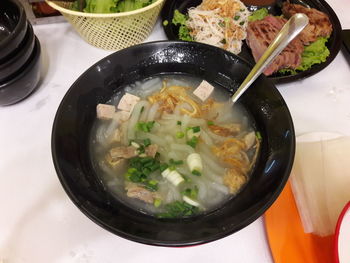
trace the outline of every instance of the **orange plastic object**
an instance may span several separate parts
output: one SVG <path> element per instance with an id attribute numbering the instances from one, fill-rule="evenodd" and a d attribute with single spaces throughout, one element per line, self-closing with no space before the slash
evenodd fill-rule
<path id="1" fill-rule="evenodd" d="M 320 237 L 313 234 L 306 234 L 304 232 L 289 181 L 283 191 L 277 200 L 265 214 L 265 223 L 269 242 L 271 250 L 275 263 L 297 263 L 301 262 L 316 263 L 328 263 L 333 262 L 333 243 L 334 235 L 324 237 Z"/>

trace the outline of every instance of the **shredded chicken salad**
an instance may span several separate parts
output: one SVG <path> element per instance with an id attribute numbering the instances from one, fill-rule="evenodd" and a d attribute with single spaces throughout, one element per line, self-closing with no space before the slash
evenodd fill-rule
<path id="1" fill-rule="evenodd" d="M 188 18 L 186 22 L 186 26 L 189 30 L 190 35 L 194 41 L 200 42 L 216 46 L 224 49 L 236 54 L 240 53 L 243 40 L 246 38 L 246 28 L 248 24 L 248 18 L 250 13 L 244 4 L 238 0 L 204 0 L 201 5 L 188 9 Z"/>

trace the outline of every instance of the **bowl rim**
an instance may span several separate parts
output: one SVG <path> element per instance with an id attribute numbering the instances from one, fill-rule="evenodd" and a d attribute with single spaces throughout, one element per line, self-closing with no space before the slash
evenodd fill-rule
<path id="1" fill-rule="evenodd" d="M 33 50 L 29 58 L 23 66 L 19 69 L 18 74 L 14 75 L 11 79 L 3 83 L 0 82 L 0 90 L 3 89 L 4 89 L 11 85 L 15 82 L 22 78 L 31 70 L 33 65 L 37 62 L 38 59 L 40 59 L 41 50 L 41 46 L 40 42 L 36 36 L 34 37 L 35 41 L 34 45 Z"/>
<path id="2" fill-rule="evenodd" d="M 114 18 L 123 17 L 127 16 L 140 14 L 149 10 L 157 6 L 162 4 L 162 3 L 167 0 L 158 0 L 151 4 L 142 8 L 126 12 L 114 13 L 86 13 L 84 12 L 71 10 L 63 7 L 55 3 L 56 1 L 49 0 L 45 0 L 46 3 L 53 8 L 59 11 L 63 14 L 75 16 L 87 17 L 96 18 Z"/>
<path id="3" fill-rule="evenodd" d="M 260 217 L 275 201 L 285 186 L 290 174 L 294 160 L 295 148 L 295 132 L 292 117 L 285 101 L 280 93 L 272 81 L 263 76 L 261 76 L 273 86 L 274 91 L 279 98 L 284 104 L 287 115 L 287 121 L 291 131 L 289 153 L 289 157 L 282 176 L 270 197 L 267 201 L 251 214 L 234 226 L 227 230 L 224 230 L 214 235 L 210 235 L 204 239 L 194 239 L 183 241 L 154 240 L 134 235 L 130 233 L 126 233 L 109 225 L 99 218 L 83 205 L 77 196 L 70 188 L 62 171 L 57 152 L 57 145 L 55 141 L 57 137 L 58 129 L 58 119 L 66 100 L 73 88 L 85 75 L 89 71 L 103 61 L 108 59 L 116 53 L 125 51 L 125 49 L 113 53 L 99 60 L 86 70 L 78 77 L 67 91 L 65 95 L 62 99 L 56 113 L 53 124 L 51 136 L 51 152 L 54 165 L 59 180 L 68 196 L 79 209 L 84 214 L 95 223 L 104 229 L 112 233 L 129 240 L 149 245 L 157 246 L 176 247 L 183 247 L 204 244 L 226 237 L 240 230 L 249 225 Z M 205 44 L 196 42 L 176 41 L 163 40 L 144 43 L 129 47 L 127 49 L 136 49 L 141 46 L 160 45 L 169 45 L 173 44 L 188 45 L 198 45 L 205 46 L 216 49 L 218 48 Z M 252 68 L 251 64 L 242 58 L 230 53 L 230 55 L 235 56 L 250 68 Z"/>
<path id="4" fill-rule="evenodd" d="M 23 27 L 27 29 L 27 23 L 28 25 L 26 14 L 23 6 L 16 0 L 7 0 L 8 2 L 13 4 L 18 9 L 19 13 L 19 15 L 18 22 L 15 27 L 11 32 L 11 34 L 7 37 L 0 41 L 0 50 L 3 49 L 9 45 L 13 44 L 11 43 L 15 38 L 23 33 L 23 38 L 27 30 L 23 32 L 22 31 Z M 1 51 L 0 53 L 0 57 L 3 58 L 13 52 L 13 48 L 9 51 L 7 50 L 4 55 L 1 55 Z M 16 44 L 16 48 L 19 44 L 19 42 L 17 46 Z"/>

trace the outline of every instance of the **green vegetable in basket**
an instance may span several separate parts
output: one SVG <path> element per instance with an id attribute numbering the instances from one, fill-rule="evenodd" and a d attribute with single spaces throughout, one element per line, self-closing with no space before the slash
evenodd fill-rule
<path id="1" fill-rule="evenodd" d="M 117 4 L 116 9 L 112 9 L 116 12 L 125 12 L 134 10 L 142 8 L 153 3 L 156 0 L 119 0 Z"/>
<path id="2" fill-rule="evenodd" d="M 142 8 L 151 4 L 157 0 L 77 0 L 72 4 L 72 9 L 75 10 L 79 11 L 81 10 L 82 2 L 86 2 L 84 4 L 85 7 L 83 11 L 87 13 L 113 13 L 126 12 Z"/>
<path id="3" fill-rule="evenodd" d="M 84 10 L 84 12 L 91 13 L 111 13 L 113 8 L 115 8 L 117 0 L 86 0 L 86 4 Z"/>

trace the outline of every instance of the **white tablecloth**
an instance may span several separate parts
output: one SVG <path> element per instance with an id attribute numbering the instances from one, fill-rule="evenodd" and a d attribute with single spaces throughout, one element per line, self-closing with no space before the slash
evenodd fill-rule
<path id="1" fill-rule="evenodd" d="M 111 234 L 94 223 L 81 213 L 69 199 L 58 180 L 52 161 L 50 143 L 52 125 L 57 108 L 64 95 L 73 82 L 89 67 L 102 58 L 111 53 L 94 47 L 84 42 L 67 23 L 35 26 L 34 30 L 41 43 L 43 64 L 42 77 L 39 89 L 25 100 L 12 106 L 0 108 L 0 262 L 13 263 L 27 262 L 32 263 L 45 263 L 72 262 L 76 263 L 129 262 L 177 263 L 182 262 L 199 262 L 203 263 L 220 262 L 274 262 L 270 253 L 262 217 L 244 229 L 224 239 L 201 246 L 186 248 L 171 248 L 153 247 L 132 242 Z M 297 134 L 315 131 L 323 131 L 336 132 L 350 135 L 350 64 L 346 60 L 342 50 L 334 61 L 320 73 L 304 80 L 278 86 L 290 109 Z M 350 28 L 350 6 L 347 0 L 330 0 L 329 3 L 337 14 L 344 28 Z M 159 21 L 148 41 L 166 39 Z"/>

